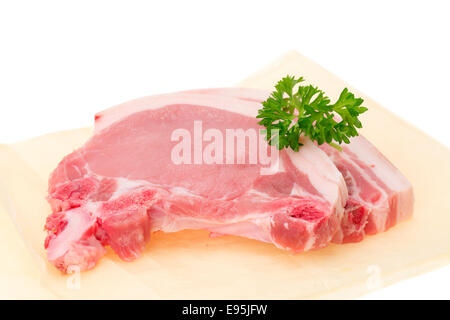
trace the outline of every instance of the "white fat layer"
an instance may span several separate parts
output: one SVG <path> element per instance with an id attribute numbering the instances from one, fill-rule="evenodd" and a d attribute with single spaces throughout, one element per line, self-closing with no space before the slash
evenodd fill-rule
<path id="1" fill-rule="evenodd" d="M 260 107 L 260 103 L 256 102 L 246 101 L 231 97 L 218 96 L 203 94 L 178 93 L 176 94 L 169 94 L 150 96 L 130 101 L 125 103 L 105 110 L 97 114 L 98 118 L 95 124 L 95 133 L 96 133 L 116 122 L 121 120 L 132 114 L 143 111 L 162 108 L 166 106 L 179 104 L 211 107 L 240 114 L 249 117 L 255 118 Z"/>
<path id="2" fill-rule="evenodd" d="M 260 101 L 265 101 L 270 95 L 270 91 L 258 89 L 248 88 L 231 87 L 227 88 L 221 88 L 203 89 L 184 91 L 180 93 L 212 94 L 215 95 L 228 96 L 242 99 Z"/>
<path id="3" fill-rule="evenodd" d="M 352 196 L 362 203 L 364 203 L 367 207 L 372 208 L 382 207 L 389 208 L 388 200 L 389 196 L 386 190 L 380 187 L 369 175 L 369 174 L 362 169 L 360 167 L 351 157 L 344 152 L 342 152 L 339 156 L 344 159 L 348 162 L 352 164 L 354 168 L 358 171 L 359 179 L 363 179 L 375 189 L 376 189 L 380 192 L 381 196 L 379 200 L 373 203 L 366 201 L 361 197 L 362 191 L 356 182 L 356 178 L 352 176 L 350 172 L 348 172 L 349 177 L 352 179 L 354 188 Z"/>
<path id="4" fill-rule="evenodd" d="M 391 164 L 375 147 L 362 136 L 351 138 L 351 143 L 345 146 L 349 150 L 357 156 L 359 160 L 369 166 L 376 176 L 388 186 L 392 191 L 403 191 L 411 188 L 409 181 L 402 175 L 400 171 Z"/>
<path id="5" fill-rule="evenodd" d="M 308 175 L 309 180 L 315 189 L 322 195 L 324 200 L 333 206 L 339 201 L 345 203 L 347 199 L 347 190 L 341 174 L 325 153 L 316 146 L 308 139 L 304 138 L 302 142 L 303 146 L 296 152 L 288 149 L 288 154 L 292 162 L 297 168 L 300 171 Z"/>

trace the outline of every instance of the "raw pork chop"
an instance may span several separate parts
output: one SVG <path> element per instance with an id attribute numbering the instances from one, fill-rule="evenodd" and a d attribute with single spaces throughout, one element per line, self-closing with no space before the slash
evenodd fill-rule
<path id="1" fill-rule="evenodd" d="M 337 233 L 333 241 L 339 243 L 357 242 L 362 240 L 366 234 L 371 235 L 385 231 L 399 222 L 407 219 L 412 215 L 414 198 L 411 184 L 369 141 L 361 136 L 350 138 L 351 143 L 343 146 L 342 153 L 326 144 L 319 146 L 330 158 L 345 178 L 348 191 L 348 200 L 345 207 L 345 212 L 341 224 L 341 232 Z M 265 90 L 241 88 L 218 88 L 216 89 L 204 89 L 188 91 L 187 92 L 203 94 L 212 94 L 236 97 L 248 101 L 262 102 L 268 98 L 270 93 Z"/>
<path id="2" fill-rule="evenodd" d="M 175 164 L 170 155 L 177 143 L 170 140 L 175 129 L 185 128 L 194 136 L 194 121 L 202 121 L 203 130 L 215 128 L 225 135 L 227 129 L 260 129 L 255 117 L 260 106 L 257 102 L 215 95 L 179 93 L 142 98 L 118 106 L 97 114 L 94 134 L 84 146 L 65 157 L 50 176 L 48 199 L 53 212 L 47 219 L 46 228 L 48 235 L 45 244 L 49 261 L 65 273 L 73 266 L 83 271 L 94 267 L 105 252 L 104 247 L 108 245 L 125 261 L 133 260 L 141 254 L 153 231 L 175 232 L 184 229 L 206 229 L 215 234 L 236 235 L 271 243 L 280 248 L 295 252 L 321 248 L 329 244 L 340 230 L 340 224 L 347 199 L 347 190 L 343 177 L 326 154 L 306 138 L 299 152 L 281 151 L 277 163 L 272 165 L 270 174 L 262 174 L 263 165 L 243 163 L 239 164 Z M 201 147 L 192 142 L 194 158 Z M 246 158 L 251 156 L 246 149 Z M 236 154 L 230 156 L 236 161 Z"/>

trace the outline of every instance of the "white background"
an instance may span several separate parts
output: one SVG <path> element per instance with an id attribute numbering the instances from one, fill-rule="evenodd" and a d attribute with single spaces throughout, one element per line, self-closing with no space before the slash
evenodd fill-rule
<path id="1" fill-rule="evenodd" d="M 111 1 L 0 1 L 0 143 L 10 143 L 49 132 L 92 125 L 94 112 L 130 99 L 151 94 L 193 88 L 231 86 L 289 50 L 294 49 L 311 58 L 445 145 L 450 147 L 450 99 L 450 8 L 447 1 L 243 1 Z M 450 266 L 397 284 L 366 296 L 370 298 L 450 298 Z"/>

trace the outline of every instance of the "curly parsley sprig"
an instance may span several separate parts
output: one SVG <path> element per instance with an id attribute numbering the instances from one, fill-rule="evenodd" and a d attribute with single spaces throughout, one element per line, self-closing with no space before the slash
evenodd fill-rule
<path id="1" fill-rule="evenodd" d="M 275 86 L 275 90 L 267 100 L 262 103 L 263 107 L 258 112 L 259 123 L 265 127 L 266 138 L 270 145 L 278 145 L 278 149 L 290 148 L 297 152 L 302 144 L 298 141 L 303 134 L 319 144 L 327 143 L 338 150 L 342 150 L 340 143 L 350 143 L 349 137 L 358 136 L 357 129 L 363 126 L 357 117 L 369 109 L 362 106 L 363 99 L 357 98 L 346 88 L 342 91 L 338 99 L 334 104 L 330 104 L 330 100 L 323 91 L 311 85 L 298 85 L 304 81 L 303 77 L 296 78 L 288 75 L 278 82 Z"/>

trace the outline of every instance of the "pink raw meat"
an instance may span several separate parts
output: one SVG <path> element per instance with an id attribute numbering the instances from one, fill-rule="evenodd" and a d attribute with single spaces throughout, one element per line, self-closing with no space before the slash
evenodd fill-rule
<path id="1" fill-rule="evenodd" d="M 341 232 L 336 233 L 333 242 L 340 243 L 357 242 L 362 240 L 366 234 L 371 235 L 385 231 L 399 222 L 407 219 L 412 216 L 414 199 L 412 187 L 408 180 L 364 137 L 360 136 L 349 139 L 351 143 L 343 146 L 342 153 L 326 144 L 319 146 L 330 158 L 345 178 L 348 191 L 348 200 L 345 207 L 345 212 L 341 224 Z M 218 88 L 214 89 L 205 89 L 186 91 L 192 93 L 221 95 L 234 97 L 249 101 L 261 102 L 267 99 L 271 93 L 263 90 L 246 88 Z"/>
<path id="2" fill-rule="evenodd" d="M 180 93 L 141 98 L 96 114 L 95 133 L 84 146 L 65 157 L 50 176 L 48 198 L 53 212 L 47 219 L 46 229 L 48 233 L 46 244 L 48 260 L 65 273 L 71 266 L 84 270 L 94 267 L 105 251 L 104 246 L 109 246 L 124 260 L 131 261 L 141 254 L 153 231 L 174 232 L 185 229 L 206 229 L 215 234 L 236 235 L 271 243 L 280 248 L 295 252 L 321 248 L 329 244 L 340 232 L 340 226 L 347 197 L 347 190 L 344 179 L 328 156 L 308 139 L 303 140 L 304 145 L 298 153 L 286 150 L 280 152 L 278 166 L 273 166 L 271 174 L 261 174 L 262 164 L 174 164 L 171 158 L 171 151 L 178 142 L 170 141 L 174 129 L 185 128 L 194 136 L 193 122 L 202 120 L 203 130 L 214 128 L 225 134 L 226 129 L 259 129 L 256 117 L 260 103 L 219 95 Z M 194 154 L 199 147 L 194 145 Z"/>

